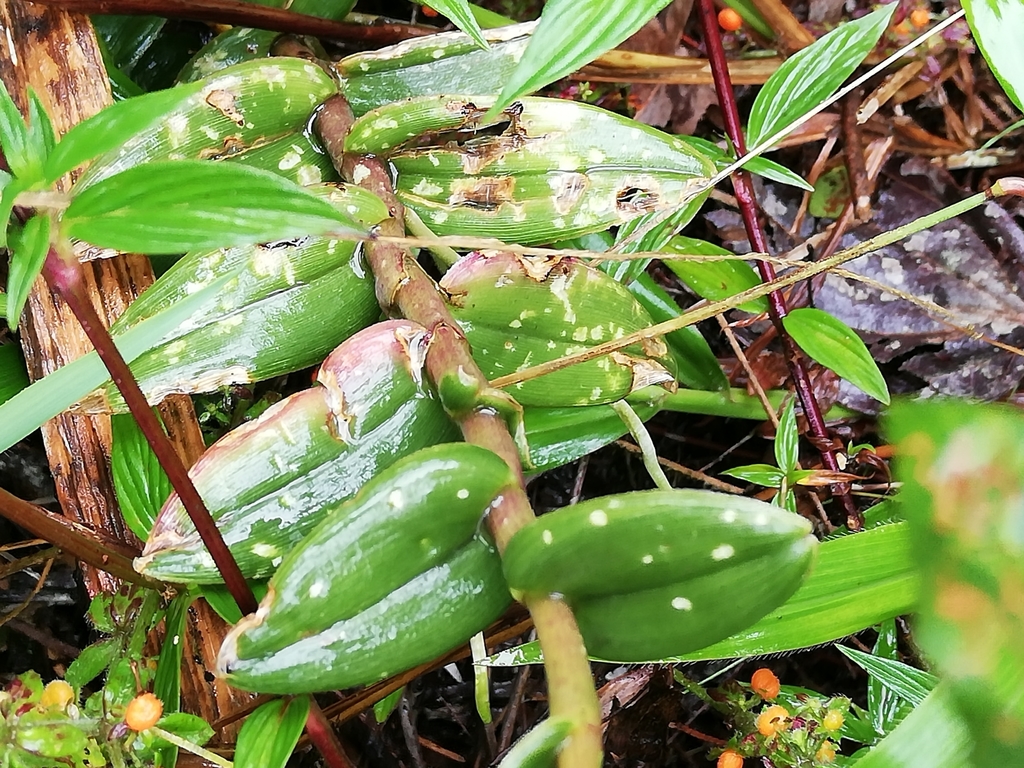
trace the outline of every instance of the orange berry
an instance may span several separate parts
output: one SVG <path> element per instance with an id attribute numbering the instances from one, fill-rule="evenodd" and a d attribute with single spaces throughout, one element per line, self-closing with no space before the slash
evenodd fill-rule
<path id="1" fill-rule="evenodd" d="M 752 675 L 751 682 L 751 689 L 763 699 L 772 700 L 776 698 L 780 691 L 780 682 L 776 675 L 770 670 L 766 668 L 760 668 Z"/>
<path id="2" fill-rule="evenodd" d="M 40 705 L 45 708 L 66 709 L 68 705 L 74 698 L 74 692 L 71 686 L 63 680 L 55 680 L 48 683 L 45 687 L 40 699 Z"/>
<path id="3" fill-rule="evenodd" d="M 717 768 L 742 768 L 744 761 L 743 757 L 737 752 L 728 748 L 719 755 L 717 762 Z"/>
<path id="4" fill-rule="evenodd" d="M 823 719 L 822 726 L 829 731 L 836 731 L 843 727 L 844 721 L 844 715 L 838 710 L 828 710 Z"/>
<path id="5" fill-rule="evenodd" d="M 738 12 L 731 8 L 723 8 L 718 15 L 718 22 L 721 28 L 726 31 L 731 32 L 739 30 L 742 26 L 743 22 L 742 18 Z"/>
<path id="6" fill-rule="evenodd" d="M 926 10 L 921 8 L 912 11 L 909 16 L 909 20 L 911 25 L 919 29 L 925 27 L 930 23 L 931 19 L 930 13 Z"/>
<path id="7" fill-rule="evenodd" d="M 788 729 L 790 715 L 788 711 L 785 707 L 778 705 L 773 705 L 766 708 L 756 719 L 756 726 L 758 730 L 763 736 L 770 737 Z"/>
<path id="8" fill-rule="evenodd" d="M 422 5 L 421 8 L 422 15 L 428 18 L 434 18 L 438 16 L 438 12 L 434 9 L 426 5 Z"/>
<path id="9" fill-rule="evenodd" d="M 836 754 L 836 747 L 832 742 L 826 741 L 818 748 L 814 758 L 820 763 L 828 764 L 834 761 Z"/>
<path id="10" fill-rule="evenodd" d="M 144 693 L 135 697 L 128 705 L 125 712 L 125 724 L 133 731 L 143 731 L 155 725 L 159 720 L 163 712 L 163 705 L 161 700 L 151 693 Z"/>

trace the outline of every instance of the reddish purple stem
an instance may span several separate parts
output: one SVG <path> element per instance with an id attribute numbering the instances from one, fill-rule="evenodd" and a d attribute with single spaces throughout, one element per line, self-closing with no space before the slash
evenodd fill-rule
<path id="1" fill-rule="evenodd" d="M 742 128 L 718 25 L 716 12 L 712 0 L 700 0 L 699 6 L 702 29 L 717 96 L 724 117 L 726 132 L 740 157 L 746 150 Z M 811 433 L 820 447 L 830 444 L 830 437 L 813 391 L 812 385 L 797 348 L 785 330 L 782 321 L 788 311 L 784 297 L 778 290 L 769 293 L 769 314 L 785 350 L 787 363 Z M 765 235 L 758 219 L 756 201 L 750 176 L 745 170 L 737 170 L 732 177 L 734 189 L 750 244 L 755 252 L 768 253 L 769 249 Z M 845 486 L 835 485 L 832 492 L 843 504 L 848 526 L 852 530 L 859 530 L 863 524 L 863 518 Z M 777 276 L 773 267 L 769 262 L 758 260 L 756 264 L 763 282 L 771 282 Z M 839 463 L 834 450 L 821 448 L 822 461 L 830 471 L 839 471 Z"/>

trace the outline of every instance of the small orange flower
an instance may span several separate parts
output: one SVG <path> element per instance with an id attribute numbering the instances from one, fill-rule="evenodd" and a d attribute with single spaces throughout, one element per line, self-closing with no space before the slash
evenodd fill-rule
<path id="1" fill-rule="evenodd" d="M 717 768 L 742 768 L 744 761 L 743 757 L 737 752 L 731 749 L 727 749 L 719 755 L 717 762 Z"/>
<path id="2" fill-rule="evenodd" d="M 834 761 L 836 754 L 836 747 L 832 742 L 826 741 L 818 748 L 814 758 L 820 763 L 828 764 Z"/>
<path id="3" fill-rule="evenodd" d="M 743 22 L 742 18 L 738 12 L 731 8 L 723 8 L 718 15 L 718 22 L 721 28 L 728 32 L 738 31 L 742 26 Z"/>
<path id="4" fill-rule="evenodd" d="M 424 17 L 433 18 L 437 17 L 439 15 L 436 10 L 426 5 L 421 5 L 421 11 Z"/>
<path id="5" fill-rule="evenodd" d="M 128 705 L 125 712 L 125 724 L 133 731 L 143 731 L 155 725 L 159 720 L 163 712 L 163 705 L 161 700 L 151 693 L 144 693 L 135 697 Z"/>
<path id="6" fill-rule="evenodd" d="M 40 699 L 40 705 L 45 708 L 66 709 L 68 705 L 74 698 L 74 692 L 71 686 L 63 680 L 53 680 L 46 685 Z"/>
<path id="7" fill-rule="evenodd" d="M 909 16 L 909 20 L 911 25 L 919 29 L 923 28 L 929 24 L 931 20 L 930 13 L 925 9 L 919 8 L 912 11 Z"/>
<path id="8" fill-rule="evenodd" d="M 825 729 L 832 732 L 839 730 L 844 725 L 844 717 L 841 711 L 832 709 L 826 712 L 822 724 Z"/>
<path id="9" fill-rule="evenodd" d="M 789 725 L 790 714 L 785 707 L 778 705 L 773 705 L 766 708 L 756 719 L 756 726 L 758 730 L 763 736 L 770 737 L 788 729 Z"/>
<path id="10" fill-rule="evenodd" d="M 772 700 L 776 698 L 780 691 L 780 682 L 776 675 L 770 670 L 766 668 L 760 668 L 752 675 L 751 682 L 751 689 L 762 698 L 768 700 Z"/>

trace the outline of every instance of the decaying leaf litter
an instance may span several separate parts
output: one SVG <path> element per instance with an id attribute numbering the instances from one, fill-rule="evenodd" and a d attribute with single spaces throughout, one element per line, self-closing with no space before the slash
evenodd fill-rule
<path id="1" fill-rule="evenodd" d="M 839 150 L 856 141 L 867 147 L 876 171 L 866 178 L 854 178 L 852 186 L 872 195 L 868 219 L 846 227 L 840 246 L 845 246 L 985 185 L 987 179 L 1014 173 L 1013 155 L 1005 150 L 979 150 L 980 143 L 1011 123 L 1015 117 L 964 38 L 952 38 L 906 67 L 919 69 L 862 125 L 850 132 L 837 110 L 828 112 L 787 143 L 787 164 L 810 179 L 831 160 L 820 155 L 821 140 Z M 1019 346 L 1021 272 L 1013 260 L 1020 235 L 1013 218 L 1017 203 L 1002 204 L 1009 215 L 987 209 L 981 214 L 930 231 L 868 259 L 859 269 L 867 276 L 953 310 L 955 324 Z M 815 305 L 834 313 L 865 334 L 877 359 L 885 365 L 893 391 L 962 394 L 997 400 L 1015 396 L 1022 358 L 978 341 L 871 286 L 832 275 L 811 288 Z M 678 764 L 685 757 L 703 765 L 699 735 L 722 727 L 714 718 L 691 721 L 698 709 L 667 682 L 664 671 L 640 670 L 627 674 L 634 690 L 622 691 L 626 678 L 613 674 L 601 698 L 610 715 L 608 743 L 610 759 L 617 764 Z M 412 685 L 400 712 L 380 731 L 378 758 L 384 763 L 440 764 L 457 755 L 467 762 L 485 760 L 487 739 L 473 713 L 466 666 L 460 670 L 432 673 Z M 745 425 L 663 414 L 651 426 L 662 456 L 692 467 L 722 468 L 725 454 L 730 465 L 765 459 L 760 436 L 749 437 Z M 641 466 L 612 446 L 578 466 L 556 471 L 533 483 L 534 498 L 584 496 L 647 485 Z M 797 247 L 828 223 L 804 214 L 795 220 L 804 203 L 791 190 L 767 183 L 759 196 L 771 228 L 772 244 L 780 254 Z M 817 690 L 834 690 L 849 682 L 852 696 L 864 686 L 832 655 L 824 651 L 784 661 L 787 681 Z M 538 672 L 525 671 L 495 675 L 494 704 L 500 708 L 506 695 L 522 724 L 543 711 Z M 686 86 L 670 86 L 676 93 L 646 96 L 673 105 L 660 110 L 658 125 L 674 121 L 677 102 L 703 113 L 686 117 L 699 134 L 717 138 L 721 131 L 713 107 Z M 713 238 L 742 253 L 728 193 L 719 193 L 719 207 L 686 233 Z M 744 346 L 757 349 L 771 343 L 763 324 L 738 315 L 736 332 Z M 642 92 L 613 89 L 599 99 L 645 111 Z M 843 9 L 811 2 L 806 10 L 810 31 Z M 685 4 L 674 4 L 659 28 L 675 23 L 686 41 Z M 836 400 L 864 411 L 865 399 L 841 384 Z M 873 432 L 872 423 L 854 422 L 846 434 L 854 442 Z M 492 744 L 503 747 L 516 730 L 498 723 Z M 741 35 L 733 40 L 733 52 L 760 44 Z M 742 666 L 728 672 L 741 680 L 748 671 Z M 881 98 L 877 91 L 864 96 L 862 105 Z M 650 53 L 677 53 L 660 46 L 651 45 Z M 682 290 L 659 272 L 673 294 Z M 365 714 L 362 728 L 379 730 Z M 744 383 L 739 366 L 733 383 Z M 721 357 L 729 357 L 728 347 L 720 346 Z M 754 371 L 766 367 L 755 357 Z M 819 238 L 814 249 L 827 247 Z M 1013 147 L 1012 135 L 1002 144 Z"/>

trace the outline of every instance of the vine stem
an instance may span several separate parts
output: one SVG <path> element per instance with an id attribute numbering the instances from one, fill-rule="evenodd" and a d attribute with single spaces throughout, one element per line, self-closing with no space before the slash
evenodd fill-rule
<path id="1" fill-rule="evenodd" d="M 365 243 L 365 254 L 374 275 L 378 300 L 384 312 L 418 322 L 431 334 L 425 361 L 426 370 L 450 416 L 457 422 L 466 440 L 492 450 L 506 461 L 520 481 L 503 490 L 486 517 L 499 552 L 503 552 L 513 534 L 536 519 L 523 486 L 519 453 L 505 421 L 496 411 L 502 406 L 515 407 L 514 401 L 506 394 L 492 388 L 474 360 L 468 343 L 448 310 L 448 306 L 435 282 L 427 275 L 409 251 L 392 243 L 376 240 Z M 545 657 L 545 670 L 548 678 L 550 717 L 572 722 L 570 734 L 557 756 L 561 768 L 595 768 L 603 762 L 600 711 L 585 646 L 572 612 L 564 602 L 549 595 L 526 595 L 522 599 L 532 616 Z M 387 204 L 390 216 L 377 227 L 381 236 L 403 236 L 405 232 L 403 207 L 394 194 L 388 169 L 381 159 L 344 152 L 344 143 L 355 117 L 345 98 L 338 94 L 327 101 L 319 114 L 318 128 L 329 155 L 343 177 L 376 194 Z M 456 406 L 448 391 L 460 401 Z M 470 404 L 462 406 L 468 392 Z"/>
<path id="2" fill-rule="evenodd" d="M 787 364 L 811 432 L 819 449 L 824 464 L 830 471 L 839 471 L 840 463 L 834 449 L 830 448 L 831 440 L 800 352 L 786 331 L 782 321 L 788 312 L 785 299 L 780 291 L 775 290 L 768 294 L 769 315 L 783 345 Z M 739 156 L 746 153 L 744 137 L 717 21 L 713 0 L 700 0 L 699 7 L 701 24 L 719 104 L 724 116 L 726 131 Z M 767 239 L 759 220 L 753 186 L 749 173 L 741 168 L 733 174 L 733 184 L 748 238 L 754 251 L 769 253 Z M 849 530 L 860 530 L 863 526 L 863 516 L 854 503 L 847 484 L 832 485 L 833 494 L 842 502 Z M 777 277 L 773 264 L 758 259 L 757 267 L 763 282 L 770 283 Z"/>
<path id="3" fill-rule="evenodd" d="M 43 274 L 48 284 L 68 305 L 78 319 L 147 440 L 212 557 L 229 591 L 244 616 L 257 610 L 257 601 L 176 451 L 167 437 L 134 376 L 86 294 L 81 264 L 72 255 L 65 259 L 51 247 L 44 263 Z M 307 732 L 331 768 L 350 768 L 350 763 L 344 756 L 332 729 L 319 727 L 324 715 L 314 700 L 310 698 L 310 711 L 307 721 Z"/>

